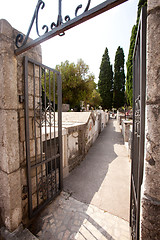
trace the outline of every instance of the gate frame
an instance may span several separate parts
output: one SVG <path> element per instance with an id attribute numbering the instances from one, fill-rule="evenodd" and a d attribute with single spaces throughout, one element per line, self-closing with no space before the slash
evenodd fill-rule
<path id="1" fill-rule="evenodd" d="M 34 217 L 40 211 L 62 191 L 63 187 L 63 173 L 62 152 L 62 82 L 60 73 L 57 71 L 48 67 L 47 66 L 32 59 L 27 56 L 24 56 L 24 90 L 25 120 L 25 133 L 26 153 L 26 159 L 27 175 L 28 195 L 28 209 L 29 217 L 30 219 Z M 28 63 L 31 63 L 38 66 L 42 69 L 42 68 L 50 70 L 56 72 L 58 77 L 57 91 L 58 97 L 58 136 L 59 156 L 60 160 L 59 173 L 59 191 L 56 192 L 56 194 L 52 195 L 52 198 L 50 198 L 34 210 L 33 208 L 32 210 L 32 193 L 31 172 L 30 151 L 29 122 L 29 107 L 28 88 Z M 45 161 L 47 164 L 47 160 L 41 162 L 42 163 L 43 162 L 44 165 Z M 41 78 L 41 75 L 38 77 Z M 45 134 L 46 136 L 46 131 Z"/>
<path id="2" fill-rule="evenodd" d="M 141 11 L 137 34 L 136 38 L 134 51 L 133 58 L 133 121 L 132 142 L 131 157 L 132 161 L 131 168 L 131 179 L 130 202 L 130 223 L 132 238 L 138 240 L 140 235 L 140 212 L 141 190 L 141 186 L 143 181 L 144 161 L 144 157 L 145 135 L 145 117 L 146 95 L 146 37 L 147 15 L 147 8 L 148 7 L 144 6 Z M 135 177 L 133 170 L 135 161 L 138 161 L 138 168 L 137 175 Z M 137 160 L 135 155 L 136 149 L 135 143 L 136 137 L 138 140 L 138 160 Z M 139 116 L 136 115 L 136 101 L 140 102 Z M 139 95 L 136 100 L 137 86 L 139 83 Z M 136 59 L 137 55 L 136 54 L 139 49 L 138 62 L 139 60 L 139 65 L 137 64 Z M 135 185 L 134 176 L 138 183 Z M 140 130 L 138 134 L 138 132 L 137 126 Z M 138 80 L 136 78 L 138 74 Z M 133 211 L 135 210 L 135 216 Z M 133 199 L 134 201 L 135 204 L 133 204 Z M 138 43 L 139 40 L 139 45 Z"/>

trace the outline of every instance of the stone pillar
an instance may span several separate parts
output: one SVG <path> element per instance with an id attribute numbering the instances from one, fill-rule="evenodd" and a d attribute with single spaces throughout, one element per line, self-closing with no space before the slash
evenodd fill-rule
<path id="1" fill-rule="evenodd" d="M 18 122 L 19 144 L 19 154 L 20 168 L 21 190 L 22 219 L 21 220 L 24 225 L 26 225 L 29 223 L 28 214 L 28 202 L 27 179 L 26 158 L 26 154 L 25 131 L 25 125 L 24 106 L 24 102 L 19 103 L 19 96 L 24 96 L 24 55 L 36 61 L 41 63 L 42 61 L 42 57 L 41 46 L 39 45 L 20 55 L 16 57 L 17 63 L 17 76 L 16 80 L 17 84 L 17 91 L 18 97 L 17 95 L 18 105 Z M 33 92 L 33 64 L 29 63 L 28 68 L 28 86 L 29 108 L 29 113 L 30 145 L 30 156 L 35 157 L 35 151 L 34 130 L 33 97 L 34 93 Z M 35 68 L 35 84 L 36 88 L 35 97 L 36 104 L 37 104 L 39 97 L 39 69 L 36 65 Z M 36 130 L 37 140 L 37 155 L 40 150 L 40 130 L 37 126 Z M 12 41 L 16 41 L 15 40 L 16 37 L 19 32 L 17 30 L 13 29 L 13 37 Z M 36 176 L 32 176 L 33 178 Z"/>
<path id="2" fill-rule="evenodd" d="M 5 20 L 0 20 L 0 211 L 2 223 L 10 230 L 14 230 L 20 223 L 22 218 L 21 197 L 20 169 L 19 152 L 19 145 L 18 122 L 18 115 L 17 111 L 18 107 L 17 94 L 17 61 L 14 52 L 13 29 L 9 23 Z"/>
<path id="3" fill-rule="evenodd" d="M 142 207 L 141 230 L 141 239 L 149 240 L 159 239 L 160 235 L 160 0 L 148 0 L 148 6 L 147 29 L 147 94 L 146 117 L 146 151 L 144 165 L 144 191 L 142 195 Z"/>
<path id="4" fill-rule="evenodd" d="M 23 57 L 25 55 L 39 62 L 42 61 L 41 49 L 40 45 L 21 55 L 16 57 L 14 53 L 15 47 L 15 40 L 16 36 L 19 32 L 13 28 L 6 20 L 0 20 L 0 227 L 4 225 L 9 231 L 15 230 L 23 220 L 25 215 L 24 207 L 26 206 L 25 200 L 23 198 L 23 188 L 27 181 L 26 178 L 25 143 L 24 109 L 24 103 L 19 103 L 19 96 L 24 96 L 24 80 Z"/>

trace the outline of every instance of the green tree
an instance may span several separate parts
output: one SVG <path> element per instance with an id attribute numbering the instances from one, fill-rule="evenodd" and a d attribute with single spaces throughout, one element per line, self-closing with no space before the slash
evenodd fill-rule
<path id="1" fill-rule="evenodd" d="M 54 101 L 55 107 L 56 109 L 57 107 L 57 78 L 57 74 L 54 73 L 48 70 L 44 69 L 42 69 L 42 76 L 41 80 L 42 88 L 42 106 L 44 110 L 47 106 L 48 108 L 49 100 L 53 103 Z M 46 102 L 46 107 L 45 104 L 45 100 Z"/>
<path id="2" fill-rule="evenodd" d="M 88 102 L 89 103 L 91 107 L 96 108 L 98 108 L 101 104 L 102 100 L 100 94 L 97 89 L 95 89 L 92 91 L 92 95 Z"/>
<path id="3" fill-rule="evenodd" d="M 129 50 L 127 64 L 126 62 L 127 68 L 126 85 L 126 90 L 127 104 L 131 106 L 132 106 L 133 94 L 133 59 L 133 55 L 135 44 L 136 37 L 138 26 L 141 10 L 142 7 L 146 5 L 147 5 L 147 0 L 140 0 L 138 4 L 138 8 L 137 15 L 136 25 L 134 25 L 132 29 L 130 41 L 130 45 Z"/>
<path id="4" fill-rule="evenodd" d="M 136 36 L 137 32 L 137 28 L 135 24 L 132 29 L 132 32 L 130 40 L 130 46 L 129 50 L 128 59 L 126 64 L 127 68 L 126 85 L 126 90 L 127 104 L 132 106 L 133 90 L 133 62 L 132 57 L 133 59 L 133 54 L 135 43 Z"/>
<path id="5" fill-rule="evenodd" d="M 113 91 L 113 76 L 112 65 L 110 64 L 110 60 L 108 50 L 106 47 L 104 54 L 103 54 L 101 63 L 100 67 L 100 71 L 98 85 L 99 92 L 102 100 L 102 105 L 103 109 L 112 109 L 112 105 Z"/>
<path id="6" fill-rule="evenodd" d="M 89 69 L 88 64 L 87 66 L 82 59 L 78 60 L 77 64 L 71 63 L 69 63 L 69 61 L 62 62 L 61 65 L 57 65 L 56 68 L 61 73 L 62 81 L 62 102 L 65 103 L 70 104 L 70 108 L 79 107 L 80 103 L 80 101 L 84 101 L 86 105 L 87 104 L 92 95 L 93 89 L 97 88 L 96 87 L 96 83 L 94 81 L 95 78 L 93 74 L 89 73 Z"/>
<path id="7" fill-rule="evenodd" d="M 124 106 L 125 102 L 125 81 L 124 64 L 124 52 L 122 47 L 121 49 L 120 45 L 117 50 L 115 55 L 114 70 L 114 82 L 113 99 L 113 107 L 117 109 L 123 106 Z"/>

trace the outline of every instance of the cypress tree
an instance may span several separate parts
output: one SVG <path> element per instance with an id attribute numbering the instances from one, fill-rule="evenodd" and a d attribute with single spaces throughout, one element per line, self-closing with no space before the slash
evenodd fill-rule
<path id="1" fill-rule="evenodd" d="M 125 102 L 125 81 L 124 64 L 124 53 L 123 48 L 122 48 L 119 46 L 116 52 L 114 66 L 114 82 L 113 99 L 113 104 L 114 108 L 118 109 L 119 108 L 123 106 L 124 106 Z"/>
<path id="2" fill-rule="evenodd" d="M 126 90 L 127 104 L 131 106 L 132 106 L 133 94 L 133 59 L 132 61 L 134 49 L 138 26 L 141 10 L 142 7 L 146 5 L 147 5 L 147 0 L 139 0 L 138 7 L 137 16 L 136 25 L 133 26 L 131 34 L 130 43 L 129 51 L 128 55 L 127 66 L 126 86 Z"/>
<path id="3" fill-rule="evenodd" d="M 100 67 L 100 71 L 98 84 L 98 88 L 102 101 L 102 105 L 103 109 L 112 109 L 113 90 L 113 76 L 112 65 L 110 64 L 110 60 L 108 50 L 106 47 L 104 54 L 103 54 L 101 63 Z"/>

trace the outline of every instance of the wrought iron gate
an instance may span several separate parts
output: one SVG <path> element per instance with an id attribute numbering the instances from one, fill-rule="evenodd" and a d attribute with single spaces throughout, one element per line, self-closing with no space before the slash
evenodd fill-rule
<path id="1" fill-rule="evenodd" d="M 48 203 L 56 196 L 59 194 L 62 189 L 63 180 L 62 171 L 62 115 L 61 111 L 62 101 L 61 77 L 59 72 L 50 68 L 31 59 L 25 56 L 24 60 L 25 82 L 25 123 L 26 145 L 26 160 L 27 168 L 28 190 L 29 217 L 31 218 L 36 214 Z"/>
<path id="2" fill-rule="evenodd" d="M 144 152 L 144 146 L 145 124 L 145 108 L 146 86 L 146 21 L 147 11 L 145 6 L 141 12 L 141 16 L 140 18 L 137 36 L 135 46 L 133 58 L 133 124 L 132 147 L 132 154 L 131 179 L 131 183 L 130 216 L 130 224 L 132 231 L 132 239 L 137 240 L 139 239 L 140 209 L 141 188 L 143 176 Z"/>

